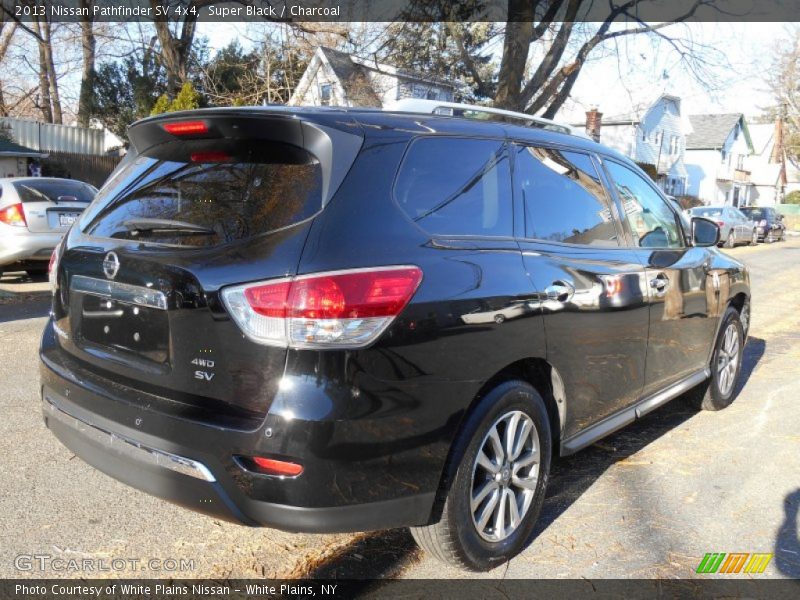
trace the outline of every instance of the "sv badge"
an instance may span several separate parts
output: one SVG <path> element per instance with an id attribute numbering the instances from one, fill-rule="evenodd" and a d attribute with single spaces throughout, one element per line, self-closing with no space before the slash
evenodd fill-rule
<path id="1" fill-rule="evenodd" d="M 216 374 L 198 370 L 194 372 L 194 378 L 200 380 L 210 382 Z"/>

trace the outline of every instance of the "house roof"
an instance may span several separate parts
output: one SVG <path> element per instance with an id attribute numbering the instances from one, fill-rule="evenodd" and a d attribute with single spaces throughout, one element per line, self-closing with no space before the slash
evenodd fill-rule
<path id="1" fill-rule="evenodd" d="M 731 131 L 740 120 L 744 123 L 742 113 L 729 113 L 725 114 L 714 114 L 690 115 L 689 118 L 693 132 L 687 136 L 686 145 L 686 150 L 715 149 L 722 148 Z M 743 126 L 748 145 L 752 146 L 746 126 Z"/>
<path id="2" fill-rule="evenodd" d="M 327 47 L 319 47 L 319 51 L 325 58 L 344 89 L 346 96 L 352 100 L 357 100 L 360 105 L 367 106 L 381 107 L 381 102 L 374 90 L 362 65 L 355 63 L 350 55 Z"/>
<path id="3" fill-rule="evenodd" d="M 47 156 L 46 154 L 8 140 L 0 139 L 0 156 L 13 157 L 29 157 L 34 158 Z"/>

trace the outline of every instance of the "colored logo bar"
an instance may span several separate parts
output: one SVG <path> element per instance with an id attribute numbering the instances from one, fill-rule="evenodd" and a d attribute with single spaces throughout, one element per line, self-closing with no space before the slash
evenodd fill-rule
<path id="1" fill-rule="evenodd" d="M 718 573 L 723 574 L 732 574 L 743 573 L 756 574 L 764 572 L 774 555 L 771 553 L 706 553 L 697 568 L 695 573 L 710 574 Z"/>

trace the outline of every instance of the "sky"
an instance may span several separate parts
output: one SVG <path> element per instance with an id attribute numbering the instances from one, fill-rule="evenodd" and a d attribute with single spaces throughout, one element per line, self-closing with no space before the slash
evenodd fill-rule
<path id="1" fill-rule="evenodd" d="M 662 92 L 682 97 L 682 112 L 687 115 L 714 112 L 741 112 L 749 116 L 759 115 L 772 101 L 762 75 L 768 71 L 775 41 L 787 35 L 787 23 L 692 23 L 671 25 L 663 32 L 692 40 L 708 49 L 703 52 L 714 63 L 704 79 L 713 82 L 713 90 L 703 85 L 684 68 L 666 42 L 656 43 L 644 36 L 631 36 L 619 38 L 618 52 L 607 51 L 611 46 L 594 53 L 595 58 L 584 68 L 573 90 L 572 97 L 556 118 L 568 122 L 581 122 L 585 111 L 594 105 L 607 116 L 630 112 L 634 105 L 652 103 Z M 237 39 L 247 45 L 242 37 L 247 25 L 239 23 L 201 23 L 197 32 L 207 37 L 212 49 L 218 49 Z"/>

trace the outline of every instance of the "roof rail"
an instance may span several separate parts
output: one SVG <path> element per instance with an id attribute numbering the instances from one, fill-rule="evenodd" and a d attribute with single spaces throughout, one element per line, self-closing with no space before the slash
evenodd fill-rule
<path id="1" fill-rule="evenodd" d="M 432 114 L 489 120 L 493 114 L 505 117 L 509 120 L 521 121 L 524 126 L 544 129 L 581 137 L 588 138 L 590 137 L 578 128 L 551 120 L 523 113 L 483 106 L 425 99 L 405 98 L 389 104 L 383 109 L 387 111 Z"/>

